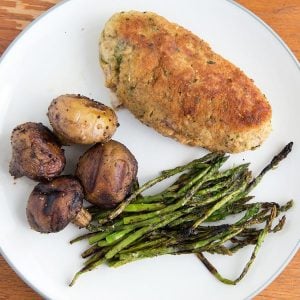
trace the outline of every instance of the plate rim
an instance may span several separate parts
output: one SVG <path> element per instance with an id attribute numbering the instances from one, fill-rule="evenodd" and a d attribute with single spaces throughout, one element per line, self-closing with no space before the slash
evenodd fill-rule
<path id="1" fill-rule="evenodd" d="M 233 0 L 224 0 L 232 5 L 237 7 L 248 14 L 248 15 L 254 19 L 264 27 L 271 33 L 289 55 L 295 64 L 300 72 L 300 63 L 295 55 L 283 40 L 270 26 L 259 17 L 251 11 L 239 3 L 238 3 Z M 42 19 L 46 16 L 51 13 L 58 8 L 66 4 L 72 0 L 62 0 L 42 13 L 36 18 L 27 25 L 24 28 L 14 39 L 4 51 L 0 58 L 0 67 L 3 62 L 10 51 L 21 38 L 34 26 Z M 300 248 L 300 237 L 290 254 L 286 258 L 278 269 L 263 283 L 255 290 L 250 294 L 245 297 L 244 300 L 252 299 L 268 286 L 279 276 L 289 263 L 295 255 Z M 23 282 L 24 282 L 32 289 L 45 299 L 51 299 L 47 295 L 25 277 L 22 273 L 8 257 L 2 249 L 0 244 L 0 253 L 5 260 L 8 264 Z"/>

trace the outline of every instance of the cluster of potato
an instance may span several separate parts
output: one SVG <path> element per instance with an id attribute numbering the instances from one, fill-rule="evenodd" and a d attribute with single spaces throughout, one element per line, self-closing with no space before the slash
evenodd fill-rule
<path id="1" fill-rule="evenodd" d="M 99 207 L 106 208 L 114 207 L 126 197 L 130 191 L 137 174 L 137 161 L 131 152 L 122 144 L 111 139 L 118 126 L 117 116 L 113 110 L 103 104 L 79 95 L 62 95 L 52 101 L 48 109 L 48 116 L 53 132 L 42 124 L 30 122 L 19 125 L 13 130 L 11 138 L 12 152 L 12 157 L 9 168 L 10 174 L 16 178 L 25 176 L 40 182 L 35 187 L 29 197 L 26 211 L 28 221 L 32 229 L 45 233 L 61 231 L 71 221 L 79 226 L 85 226 L 90 222 L 91 218 L 89 214 L 82 206 L 84 199 Z M 62 146 L 71 144 L 94 144 L 79 159 L 75 175 L 60 176 L 65 166 L 66 160 Z"/>

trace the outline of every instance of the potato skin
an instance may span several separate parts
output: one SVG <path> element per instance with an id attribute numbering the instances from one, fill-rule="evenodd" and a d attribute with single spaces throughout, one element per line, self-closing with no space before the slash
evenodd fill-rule
<path id="1" fill-rule="evenodd" d="M 47 183 L 40 183 L 36 185 L 29 197 L 26 212 L 28 221 L 31 228 L 39 232 L 44 233 L 57 232 L 65 228 L 76 216 L 82 207 L 83 199 L 83 190 L 78 180 L 71 176 L 61 176 L 56 178 L 52 181 Z"/>
<path id="2" fill-rule="evenodd" d="M 61 145 L 59 141 L 51 131 L 41 123 L 28 122 L 18 126 L 13 130 L 11 138 L 12 152 L 12 158 L 9 167 L 10 174 L 16 178 L 26 176 L 34 180 L 40 181 L 49 180 L 59 175 L 63 171 L 66 162 L 63 149 L 61 149 Z"/>
<path id="3" fill-rule="evenodd" d="M 48 109 L 48 117 L 51 125 L 54 131 L 64 144 L 91 144 L 108 141 L 112 136 L 116 130 L 118 123 L 117 117 L 114 111 L 110 108 L 101 103 L 80 95 L 66 94 L 68 95 L 62 95 L 52 101 Z"/>
<path id="4" fill-rule="evenodd" d="M 86 200 L 100 207 L 106 208 L 110 208 L 114 207 L 126 197 L 130 190 L 137 173 L 138 165 L 136 160 L 132 153 L 122 144 L 116 141 L 112 140 L 104 144 L 96 144 L 91 148 L 81 157 L 77 166 L 76 175 L 80 180 L 83 186 Z"/>

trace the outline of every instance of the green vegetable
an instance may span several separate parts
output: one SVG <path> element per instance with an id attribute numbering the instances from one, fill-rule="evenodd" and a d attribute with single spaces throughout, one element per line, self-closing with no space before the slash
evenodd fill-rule
<path id="1" fill-rule="evenodd" d="M 281 217 L 272 229 L 272 224 L 279 215 L 292 207 L 293 200 L 281 206 L 274 202 L 249 203 L 254 197 L 248 195 L 262 179 L 265 174 L 279 164 L 293 148 L 290 142 L 262 171 L 257 177 L 251 179 L 251 173 L 248 169 L 249 164 L 245 164 L 222 171 L 218 170 L 228 158 L 220 153 L 211 153 L 188 164 L 164 171 L 157 177 L 140 186 L 136 183 L 131 195 L 115 209 L 103 211 L 95 207 L 89 207 L 90 211 L 93 215 L 93 222 L 86 227 L 90 232 L 76 238 L 70 243 L 86 239 L 92 246 L 82 253 L 82 257 L 87 259 L 83 268 L 77 272 L 70 285 L 73 285 L 80 275 L 94 269 L 105 262 L 111 267 L 118 267 L 136 260 L 167 254 L 177 255 L 189 253 L 194 253 L 206 267 L 217 279 L 226 284 L 236 284 L 244 277 L 253 263 L 264 240 L 268 233 L 275 233 L 282 230 L 286 220 L 285 215 Z M 235 280 L 225 279 L 202 253 L 206 252 L 223 255 L 231 255 L 249 245 L 255 245 L 253 252 L 241 275 Z M 142 196 L 144 191 L 165 179 L 181 173 L 181 175 L 165 190 L 155 195 Z M 226 219 L 229 216 L 235 215 L 243 213 L 235 222 L 212 226 L 212 222 Z M 256 226 L 266 223 L 262 229 Z"/>

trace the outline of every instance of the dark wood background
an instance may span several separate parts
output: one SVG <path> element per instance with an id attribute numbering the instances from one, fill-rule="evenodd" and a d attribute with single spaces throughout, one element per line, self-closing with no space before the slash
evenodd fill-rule
<path id="1" fill-rule="evenodd" d="M 243 5 L 257 15 L 275 30 L 282 38 L 291 49 L 298 59 L 300 59 L 300 0 L 238 0 L 237 2 Z M 22 30 L 31 21 L 58 2 L 58 0 L 19 0 L 15 1 L 11 0 L 0 0 L 0 56 L 10 43 Z M 300 299 L 300 253 L 298 253 L 287 267 L 278 278 L 259 295 L 254 299 L 259 300 L 292 300 Z M 15 299 L 29 299 L 42 299 L 37 294 L 22 281 L 8 265 L 0 255 L 0 300 Z"/>

